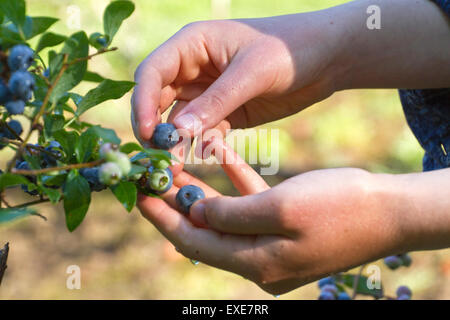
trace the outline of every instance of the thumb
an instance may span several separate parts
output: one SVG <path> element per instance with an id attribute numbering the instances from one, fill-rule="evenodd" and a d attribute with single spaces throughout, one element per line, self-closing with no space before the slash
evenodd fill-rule
<path id="1" fill-rule="evenodd" d="M 272 197 L 268 191 L 258 194 L 240 197 L 223 197 L 207 198 L 196 203 L 191 207 L 190 216 L 193 221 L 196 225 L 205 226 L 221 232 L 235 234 L 283 234 L 285 230 L 282 226 L 282 220 L 277 207 L 276 202 L 272 202 Z"/>
<path id="2" fill-rule="evenodd" d="M 173 122 L 177 128 L 182 128 L 187 130 L 193 135 L 198 134 L 217 125 L 236 109 L 246 102 L 262 93 L 264 89 L 262 82 L 256 73 L 259 68 L 251 68 L 245 59 L 236 59 L 230 64 L 222 75 L 214 82 L 199 96 L 191 101 L 175 115 Z"/>

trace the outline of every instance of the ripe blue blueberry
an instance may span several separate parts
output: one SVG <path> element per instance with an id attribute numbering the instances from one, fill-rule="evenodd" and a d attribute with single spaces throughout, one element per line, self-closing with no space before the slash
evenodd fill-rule
<path id="1" fill-rule="evenodd" d="M 412 292 L 410 288 L 406 286 L 399 286 L 396 291 L 396 293 L 397 297 L 406 296 L 408 296 L 410 299 L 412 295 Z"/>
<path id="2" fill-rule="evenodd" d="M 351 300 L 351 298 L 348 294 L 347 292 L 343 291 L 344 292 L 340 292 L 337 297 L 337 300 Z"/>
<path id="3" fill-rule="evenodd" d="M 10 120 L 10 121 L 6 123 L 8 124 L 9 128 L 5 126 L 4 128 L 3 126 L 3 132 L 5 137 L 11 139 L 17 139 L 17 136 L 20 136 L 23 131 L 22 126 L 19 121 L 15 120 Z M 16 134 L 15 136 L 14 133 L 9 130 L 12 129 Z"/>
<path id="4" fill-rule="evenodd" d="M 176 197 L 176 202 L 182 213 L 188 214 L 192 205 L 197 201 L 205 198 L 205 195 L 202 189 L 194 185 L 188 185 L 184 186 L 177 192 Z"/>
<path id="5" fill-rule="evenodd" d="M 15 71 L 9 80 L 9 88 L 14 96 L 19 99 L 26 101 L 30 100 L 35 86 L 35 81 L 33 77 L 29 72 L 23 71 Z"/>
<path id="6" fill-rule="evenodd" d="M 402 295 L 398 297 L 397 296 L 396 300 L 411 300 L 411 297 L 407 295 Z"/>
<path id="7" fill-rule="evenodd" d="M 336 285 L 332 284 L 328 284 L 324 285 L 321 289 L 322 292 L 330 292 L 335 295 L 337 296 L 338 292 L 338 287 L 337 289 Z"/>
<path id="8" fill-rule="evenodd" d="M 79 170 L 79 172 L 88 182 L 90 186 L 90 189 L 93 191 L 99 192 L 107 188 L 106 187 L 103 183 L 100 182 L 99 175 L 99 170 L 98 166 L 93 168 L 83 168 Z"/>
<path id="9" fill-rule="evenodd" d="M 4 104 L 10 100 L 12 96 L 11 92 L 6 84 L 1 80 L 0 81 L 0 104 Z"/>
<path id="10" fill-rule="evenodd" d="M 391 269 L 394 270 L 398 268 L 402 265 L 402 260 L 397 256 L 388 256 L 390 257 L 386 257 L 384 260 L 385 265 Z"/>
<path id="11" fill-rule="evenodd" d="M 27 162 L 26 161 L 16 162 L 16 168 L 20 170 L 30 170 L 30 168 Z M 33 196 L 38 195 L 38 191 L 36 190 L 32 190 L 30 191 L 27 185 L 23 184 L 22 183 L 21 187 L 23 191 Z M 35 183 L 36 181 L 36 177 L 32 176 L 25 176 L 30 182 Z"/>
<path id="12" fill-rule="evenodd" d="M 23 114 L 25 107 L 25 102 L 21 100 L 13 100 L 6 102 L 5 106 L 9 114 L 13 115 L 22 114 Z"/>
<path id="13" fill-rule="evenodd" d="M 59 142 L 52 140 L 49 144 L 45 149 L 48 152 L 54 155 L 54 156 L 49 155 L 51 154 L 45 153 L 43 151 L 43 159 L 46 165 L 55 166 L 57 163 L 57 159 L 61 158 L 62 154 L 61 150 L 61 146 Z"/>
<path id="14" fill-rule="evenodd" d="M 32 49 L 25 45 L 20 44 L 13 47 L 10 51 L 8 58 L 8 65 L 12 71 L 22 70 L 26 70 L 30 67 L 33 62 L 34 58 L 34 53 Z"/>
<path id="15" fill-rule="evenodd" d="M 114 185 L 118 183 L 122 177 L 122 172 L 119 166 L 115 163 L 111 162 L 108 162 L 101 165 L 99 171 L 99 178 L 100 182 L 106 185 Z"/>
<path id="16" fill-rule="evenodd" d="M 412 261 L 412 260 L 409 254 L 400 254 L 402 255 L 397 256 L 401 259 L 402 263 L 403 266 L 408 267 L 411 265 Z"/>
<path id="17" fill-rule="evenodd" d="M 173 183 L 173 174 L 169 168 L 163 169 L 155 168 L 151 165 L 148 170 L 149 176 L 147 181 L 147 185 L 148 189 L 157 194 L 161 194 L 167 192 L 171 187 Z"/>
<path id="18" fill-rule="evenodd" d="M 336 298 L 334 294 L 328 291 L 324 291 L 326 292 L 321 292 L 319 296 L 319 300 L 336 300 Z"/>
<path id="19" fill-rule="evenodd" d="M 334 279 L 331 277 L 327 277 L 322 279 L 321 278 L 318 282 L 319 289 L 320 288 L 321 288 L 326 285 L 328 284 L 330 285 L 334 285 L 335 283 Z"/>
<path id="20" fill-rule="evenodd" d="M 157 125 L 153 134 L 152 138 L 152 142 L 157 148 L 167 150 L 175 146 L 178 142 L 180 137 L 174 125 L 169 123 L 162 123 Z"/>

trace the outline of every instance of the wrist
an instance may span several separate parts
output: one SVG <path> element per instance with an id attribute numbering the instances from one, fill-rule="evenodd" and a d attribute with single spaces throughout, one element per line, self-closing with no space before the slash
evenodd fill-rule
<path id="1" fill-rule="evenodd" d="M 450 185 L 449 181 L 450 169 L 446 169 L 433 172 L 392 175 L 384 174 L 374 175 L 377 187 L 375 188 L 378 200 L 382 208 L 383 214 L 392 226 L 394 233 L 392 237 L 393 244 L 397 253 L 419 250 L 430 250 L 444 248 L 450 246 L 450 218 L 448 192 Z"/>

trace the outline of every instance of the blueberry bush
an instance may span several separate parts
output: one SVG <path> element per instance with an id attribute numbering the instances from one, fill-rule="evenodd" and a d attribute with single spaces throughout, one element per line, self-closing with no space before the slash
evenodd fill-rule
<path id="1" fill-rule="evenodd" d="M 80 31 L 68 36 L 51 32 L 50 28 L 58 21 L 52 17 L 32 17 L 26 15 L 26 4 L 24 0 L 0 0 L 0 101 L 2 112 L 0 123 L 0 149 L 13 149 L 13 154 L 0 174 L 0 194 L 1 198 L 0 223 L 32 215 L 43 217 L 36 209 L 36 205 L 46 202 L 56 203 L 63 202 L 68 231 L 73 231 L 79 226 L 88 211 L 91 200 L 91 193 L 109 189 L 129 212 L 135 206 L 138 190 L 153 196 L 171 187 L 172 175 L 168 166 L 173 159 L 166 150 L 144 148 L 133 142 L 123 144 L 114 130 L 82 121 L 79 117 L 86 111 L 107 100 L 120 98 L 134 87 L 134 82 L 108 79 L 89 70 L 89 64 L 96 56 L 118 50 L 112 44 L 122 22 L 134 12 L 134 2 L 121 0 L 111 2 L 103 13 L 103 31 L 90 34 Z M 12 206 L 7 196 L 7 189 L 20 188 L 30 196 L 24 196 L 22 203 Z M 74 88 L 83 81 L 94 83 L 95 87 L 82 96 Z M 29 41 L 38 38 L 35 46 L 31 48 Z M 169 144 L 177 143 L 174 136 Z M 164 127 L 163 132 L 167 135 L 169 131 Z"/>

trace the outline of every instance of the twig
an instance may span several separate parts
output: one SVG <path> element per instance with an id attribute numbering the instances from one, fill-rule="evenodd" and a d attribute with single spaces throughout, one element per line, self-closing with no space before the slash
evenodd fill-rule
<path id="1" fill-rule="evenodd" d="M 51 156 L 56 159 L 57 157 L 54 153 L 47 150 L 43 147 L 38 145 L 31 144 L 27 144 L 26 147 L 28 149 L 34 149 L 47 154 L 47 155 Z M 13 144 L 20 147 L 21 145 L 21 143 L 15 140 L 10 139 L 2 137 L 1 139 L 0 137 L 0 142 L 6 144 Z"/>
<path id="2" fill-rule="evenodd" d="M 4 121 L 3 120 L 2 125 L 6 127 L 10 133 L 12 133 L 15 138 L 21 141 L 23 141 L 22 139 L 13 128 L 12 128 Z"/>
<path id="3" fill-rule="evenodd" d="M 118 50 L 118 48 L 117 47 L 114 47 L 110 48 L 105 48 L 100 50 L 93 54 L 89 55 L 85 57 L 77 58 L 67 63 L 68 66 L 70 66 L 79 62 L 90 60 L 92 58 L 98 55 L 109 52 Z"/>
<path id="4" fill-rule="evenodd" d="M 357 294 L 357 287 L 363 271 L 366 266 L 366 264 L 363 264 L 360 268 L 358 273 L 355 277 L 354 279 L 353 286 L 352 300 L 354 300 L 356 298 Z"/>
<path id="5" fill-rule="evenodd" d="M 9 243 L 6 243 L 4 247 L 1 249 L 0 250 L 0 286 L 2 281 L 6 268 L 7 270 L 7 262 L 9 251 Z"/>
<path id="6" fill-rule="evenodd" d="M 105 160 L 103 159 L 85 163 L 72 164 L 56 167 L 52 167 L 40 169 L 32 170 L 21 170 L 14 168 L 11 171 L 12 173 L 17 174 L 29 176 L 33 175 L 37 175 L 50 172 L 67 170 L 85 168 L 89 168 L 97 166 L 105 162 Z"/>
<path id="7" fill-rule="evenodd" d="M 10 207 L 13 208 L 20 208 L 27 207 L 33 205 L 49 202 L 51 200 L 47 198 L 43 198 L 41 199 L 32 201 L 24 203 L 14 206 Z M 33 214 L 39 216 L 45 220 L 47 220 L 47 218 L 46 217 L 41 215 L 37 213 Z"/>

